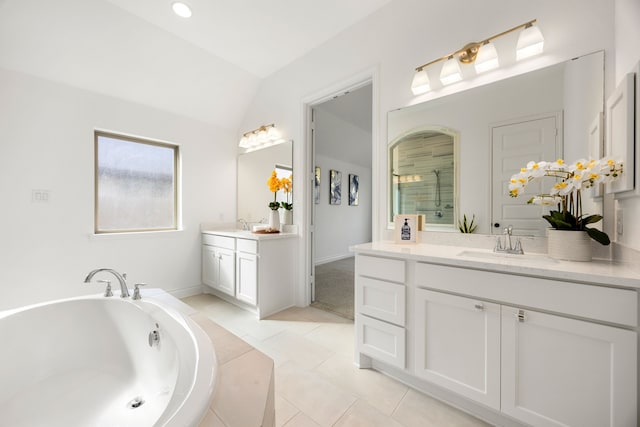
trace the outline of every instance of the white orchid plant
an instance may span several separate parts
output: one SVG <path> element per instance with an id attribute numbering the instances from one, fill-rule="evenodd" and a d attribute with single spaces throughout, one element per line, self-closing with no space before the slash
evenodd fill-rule
<path id="1" fill-rule="evenodd" d="M 561 159 L 551 162 L 530 162 L 518 173 L 512 176 L 509 185 L 509 193 L 512 198 L 520 195 L 528 183 L 543 177 L 556 177 L 557 181 L 548 194 L 542 194 L 531 197 L 528 201 L 529 204 L 546 205 L 557 205 L 557 210 L 553 210 L 547 215 L 542 216 L 553 228 L 563 230 L 586 231 L 591 238 L 604 245 L 610 244 L 610 240 L 606 233 L 587 225 L 599 222 L 603 217 L 599 215 L 584 215 L 582 210 L 581 190 L 600 184 L 606 184 L 618 178 L 623 173 L 623 164 L 611 158 L 606 157 L 598 160 L 588 159 L 581 159 L 568 165 Z"/>

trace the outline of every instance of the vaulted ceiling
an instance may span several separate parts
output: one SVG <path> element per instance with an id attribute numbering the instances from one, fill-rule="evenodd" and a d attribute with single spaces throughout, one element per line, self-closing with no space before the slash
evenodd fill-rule
<path id="1" fill-rule="evenodd" d="M 169 111 L 235 130 L 262 80 L 380 8 L 392 0 L 295 0 L 189 0 L 194 15 L 188 19 L 180 18 L 173 14 L 170 0 L 0 0 L 0 67 L 34 75 L 65 84 Z"/>

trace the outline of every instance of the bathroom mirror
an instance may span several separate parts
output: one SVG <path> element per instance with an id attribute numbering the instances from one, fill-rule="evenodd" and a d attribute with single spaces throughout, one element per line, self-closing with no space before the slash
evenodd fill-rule
<path id="1" fill-rule="evenodd" d="M 589 157 L 589 131 L 594 119 L 603 111 L 604 93 L 604 53 L 600 51 L 548 67 L 393 111 L 388 113 L 388 227 L 393 228 L 393 217 L 396 213 L 425 215 L 426 229 L 457 231 L 458 215 L 475 216 L 478 224 L 477 233 L 501 233 L 504 227 L 513 222 L 515 235 L 543 235 L 546 226 L 540 206 L 527 205 L 525 197 L 509 198 L 507 193 L 508 179 L 530 160 L 553 160 L 560 156 L 569 161 Z M 447 134 L 454 135 L 452 163 L 447 169 L 453 173 L 448 177 L 444 166 L 434 167 L 435 156 L 428 157 L 431 131 L 445 130 Z M 525 128 L 530 124 L 549 117 L 553 118 L 550 130 L 537 130 L 520 134 L 508 153 L 498 131 L 509 126 L 519 126 Z M 530 150 L 530 138 L 542 132 L 553 144 L 540 152 Z M 583 211 L 591 213 L 602 213 L 601 199 L 583 200 Z M 413 144 L 422 141 L 423 147 L 403 156 L 397 151 L 404 143 Z M 405 181 L 413 178 L 412 189 L 404 190 L 397 185 L 401 178 L 393 175 L 402 175 Z M 435 172 L 440 169 L 440 189 Z M 452 201 L 444 201 L 445 193 Z M 415 162 L 416 157 L 425 161 Z"/>
<path id="2" fill-rule="evenodd" d="M 268 204 L 273 201 L 273 195 L 267 185 L 267 181 L 272 171 L 277 169 L 281 175 L 289 175 L 293 173 L 293 141 L 288 141 L 272 146 L 258 150 L 240 154 L 237 163 L 237 214 L 239 218 L 251 223 L 256 223 L 267 218 L 268 211 Z"/>

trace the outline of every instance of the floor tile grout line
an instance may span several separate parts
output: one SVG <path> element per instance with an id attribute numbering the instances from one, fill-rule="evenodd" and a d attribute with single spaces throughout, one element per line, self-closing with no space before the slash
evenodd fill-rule
<path id="1" fill-rule="evenodd" d="M 354 401 L 340 416 L 332 425 L 332 426 L 336 426 L 340 421 L 349 411 L 360 399 L 358 396 Z"/>

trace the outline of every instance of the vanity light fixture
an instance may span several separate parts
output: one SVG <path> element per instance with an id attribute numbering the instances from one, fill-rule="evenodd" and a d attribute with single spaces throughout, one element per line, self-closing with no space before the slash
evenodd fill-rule
<path id="1" fill-rule="evenodd" d="M 177 1 L 172 3 L 172 8 L 175 14 L 183 18 L 188 18 L 192 16 L 192 11 L 190 6 L 183 2 Z"/>
<path id="2" fill-rule="evenodd" d="M 259 128 L 244 133 L 239 143 L 239 147 L 252 151 L 269 146 L 275 145 L 285 141 L 278 130 L 276 128 L 274 124 L 260 126 Z"/>
<path id="3" fill-rule="evenodd" d="M 475 64 L 474 64 L 476 72 L 479 74 L 499 67 L 499 61 L 497 53 L 495 46 L 491 41 L 486 41 L 480 48 L 476 57 Z"/>
<path id="4" fill-rule="evenodd" d="M 516 61 L 542 53 L 544 44 L 544 38 L 539 28 L 533 25 L 538 21 L 534 19 L 481 41 L 469 43 L 457 51 L 450 53 L 416 68 L 411 87 L 412 92 L 416 95 L 428 92 L 431 88 L 426 68 L 434 64 L 445 61 L 440 72 L 440 81 L 444 86 L 462 80 L 460 64 L 470 64 L 474 63 L 477 74 L 497 68 L 499 64 L 498 54 L 492 41 L 498 38 L 518 30 L 522 29 L 517 42 L 516 51 Z"/>
<path id="5" fill-rule="evenodd" d="M 529 23 L 520 34 L 518 39 L 516 51 L 516 59 L 519 60 L 523 59 L 542 53 L 544 44 L 544 38 L 539 28 Z"/>
<path id="6" fill-rule="evenodd" d="M 462 76 L 460 66 L 457 60 L 451 55 L 443 65 L 440 75 L 440 79 L 443 85 L 448 85 L 462 80 Z"/>

